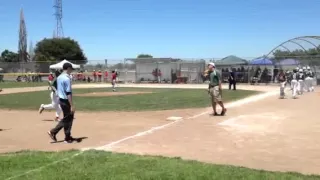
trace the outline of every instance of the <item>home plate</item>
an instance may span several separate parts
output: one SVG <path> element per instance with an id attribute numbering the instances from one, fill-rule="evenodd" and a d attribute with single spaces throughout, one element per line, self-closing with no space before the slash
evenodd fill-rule
<path id="1" fill-rule="evenodd" d="M 182 117 L 170 116 L 172 117 L 168 117 L 167 120 L 172 121 L 177 121 L 182 119 Z"/>

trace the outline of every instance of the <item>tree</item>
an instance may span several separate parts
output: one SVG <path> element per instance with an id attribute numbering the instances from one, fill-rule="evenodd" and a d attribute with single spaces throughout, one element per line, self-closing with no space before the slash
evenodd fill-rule
<path id="1" fill-rule="evenodd" d="M 136 57 L 139 58 L 153 58 L 153 56 L 149 54 L 140 54 Z"/>
<path id="2" fill-rule="evenodd" d="M 4 50 L 1 54 L 1 59 L 0 57 L 1 62 L 18 62 L 18 54 L 14 52 L 10 51 L 6 49 L 7 50 Z"/>
<path id="3" fill-rule="evenodd" d="M 306 49 L 306 51 L 300 49 L 292 50 L 294 51 L 289 51 L 277 50 L 273 52 L 274 60 L 279 61 L 283 59 L 288 59 L 290 58 L 299 60 L 302 64 L 313 65 L 320 65 L 320 46 L 316 47 L 318 48 L 314 48 Z"/>
<path id="4" fill-rule="evenodd" d="M 34 52 L 34 58 L 35 62 L 37 62 L 39 70 L 43 72 L 45 72 L 49 70 L 49 64 L 56 63 L 61 61 L 65 59 L 73 63 L 82 65 L 87 63 L 87 59 L 80 46 L 78 42 L 70 38 L 54 38 L 48 39 L 46 38 L 41 41 L 37 43 Z"/>

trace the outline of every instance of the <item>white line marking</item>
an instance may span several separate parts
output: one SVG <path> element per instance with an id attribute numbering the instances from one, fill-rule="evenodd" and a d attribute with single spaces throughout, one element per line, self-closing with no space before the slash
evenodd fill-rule
<path id="1" fill-rule="evenodd" d="M 33 169 L 17 175 L 8 178 L 5 180 L 9 180 L 17 178 L 31 173 L 34 172 L 40 171 L 45 168 L 58 163 L 69 160 L 75 157 L 84 153 L 85 151 L 93 149 L 98 150 L 109 150 L 114 146 L 125 141 L 132 139 L 149 134 L 150 134 L 156 131 L 163 129 L 172 125 L 179 122 L 183 121 L 184 119 L 180 120 L 174 121 L 160 126 L 154 127 L 146 131 L 140 132 L 136 134 L 107 144 L 99 147 L 93 148 L 82 148 L 80 152 L 75 154 L 71 156 L 70 157 L 55 161 L 46 165 Z M 277 90 L 276 92 L 269 92 L 256 95 L 248 97 L 248 98 L 241 99 L 234 102 L 229 103 L 225 105 L 228 108 L 236 107 L 239 106 L 264 99 L 271 96 L 278 94 Z M 212 111 L 206 111 L 187 118 L 186 117 L 185 120 L 189 119 L 193 119 L 209 113 Z"/>
<path id="2" fill-rule="evenodd" d="M 171 121 L 175 121 L 183 119 L 183 117 L 182 117 L 170 116 L 172 117 L 168 117 L 167 120 Z"/>
<path id="3" fill-rule="evenodd" d="M 219 125 L 226 126 L 235 125 L 235 121 L 240 119 L 244 117 L 243 115 L 239 115 L 239 116 L 231 118 L 228 119 L 217 124 Z"/>

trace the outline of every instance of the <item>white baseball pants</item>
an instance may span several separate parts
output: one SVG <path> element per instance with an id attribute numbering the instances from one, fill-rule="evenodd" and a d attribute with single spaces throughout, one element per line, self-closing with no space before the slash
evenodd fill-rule
<path id="1" fill-rule="evenodd" d="M 297 95 L 297 93 L 299 84 L 297 80 L 292 80 L 291 82 L 292 96 L 294 99 Z"/>
<path id="2" fill-rule="evenodd" d="M 298 83 L 298 90 L 299 94 L 303 94 L 304 90 L 304 81 L 303 80 L 299 80 Z"/>
<path id="3" fill-rule="evenodd" d="M 305 80 L 306 90 L 309 92 L 314 90 L 313 85 L 313 78 L 309 77 L 308 76 Z"/>
<path id="4" fill-rule="evenodd" d="M 48 110 L 55 109 L 56 111 L 56 117 L 60 117 L 61 112 L 62 112 L 61 108 L 59 104 L 59 97 L 53 92 L 50 93 L 51 104 L 47 104 L 42 107 L 46 110 Z"/>
<path id="5" fill-rule="evenodd" d="M 286 82 L 280 82 L 280 96 L 283 97 L 285 96 L 285 92 L 284 91 L 286 86 Z"/>

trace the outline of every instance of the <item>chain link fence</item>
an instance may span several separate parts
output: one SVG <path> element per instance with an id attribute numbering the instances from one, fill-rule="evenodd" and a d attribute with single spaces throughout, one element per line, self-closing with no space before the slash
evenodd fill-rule
<path id="1" fill-rule="evenodd" d="M 127 59 L 126 63 L 127 62 L 131 62 L 135 64 L 135 82 L 138 83 L 199 83 L 203 82 L 202 73 L 204 72 L 206 65 L 206 60 L 192 60 L 186 59 L 186 60 L 167 58 L 146 58 L 144 59 Z"/>
<path id="2" fill-rule="evenodd" d="M 255 65 L 250 65 L 250 60 L 243 63 L 234 63 L 220 64 L 224 59 L 184 59 L 162 58 L 154 58 L 134 59 L 136 58 L 121 59 L 89 60 L 85 65 L 80 61 L 75 61 L 79 64 L 83 64 L 78 72 L 73 72 L 76 74 L 80 72 L 87 78 L 94 80 L 93 72 L 101 72 L 101 82 L 110 78 L 111 71 L 116 70 L 118 73 L 118 79 L 120 82 L 133 83 L 203 83 L 205 80 L 202 73 L 205 71 L 207 62 L 212 62 L 216 63 L 217 70 L 221 72 L 223 81 L 228 83 L 228 78 L 231 70 L 235 72 L 236 76 L 236 80 L 240 83 L 250 83 L 254 77 L 258 77 L 261 83 L 277 82 L 277 76 L 280 69 L 286 70 L 291 70 L 297 67 L 304 67 L 309 66 L 313 71 L 317 80 L 317 84 L 320 84 L 320 58 L 310 57 L 285 57 L 279 59 L 270 65 L 265 64 Z M 0 77 L 0 80 L 16 81 L 18 76 L 23 76 L 23 73 L 40 73 L 42 74 L 30 75 L 30 81 L 36 81 L 45 80 L 50 71 L 48 67 L 56 62 L 29 62 L 25 63 L 11 62 L 0 62 L 0 69 L 2 69 Z M 249 60 L 255 58 L 243 58 Z M 105 75 L 107 71 L 108 76 Z"/>

